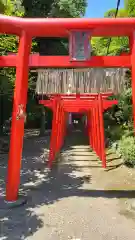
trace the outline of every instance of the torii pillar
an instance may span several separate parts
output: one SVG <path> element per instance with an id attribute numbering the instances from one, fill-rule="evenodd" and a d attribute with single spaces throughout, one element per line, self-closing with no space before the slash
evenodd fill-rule
<path id="1" fill-rule="evenodd" d="M 29 60 L 29 56 L 31 48 L 31 38 L 28 33 L 24 32 L 23 31 L 20 38 L 19 47 L 17 58 L 16 77 L 14 95 L 13 103 L 12 124 L 11 128 L 10 149 L 9 156 L 8 169 L 6 189 L 6 201 L 10 202 L 14 202 L 17 201 L 18 197 L 18 190 L 20 182 L 20 171 L 21 167 L 22 151 L 23 145 L 24 127 L 26 106 L 27 100 L 28 82 Z"/>

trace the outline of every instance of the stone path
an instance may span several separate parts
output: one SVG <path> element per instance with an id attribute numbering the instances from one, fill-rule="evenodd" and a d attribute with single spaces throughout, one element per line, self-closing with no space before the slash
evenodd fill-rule
<path id="1" fill-rule="evenodd" d="M 13 240 L 25 239 L 30 240 L 69 240 L 67 239 L 94 240 L 135 240 L 135 213 L 129 209 L 129 203 L 135 195 L 134 187 L 135 181 L 135 175 L 134 171 L 121 166 L 121 160 L 116 157 L 116 155 L 108 153 L 108 167 L 106 171 L 101 168 L 101 163 L 88 147 L 83 135 L 79 133 L 73 133 L 73 135 L 67 139 L 65 146 L 60 158 L 54 166 L 52 171 L 49 171 L 46 166 L 46 162 L 48 153 L 48 147 L 49 137 L 41 138 L 35 137 L 26 139 L 24 145 L 23 164 L 21 174 L 21 193 L 27 193 L 28 197 L 28 203 L 19 208 L 8 210 L 0 210 L 0 240 L 6 239 Z M 6 160 L 0 161 L 0 174 L 1 178 L 0 185 L 2 195 L 4 188 L 4 178 L 6 170 Z"/>

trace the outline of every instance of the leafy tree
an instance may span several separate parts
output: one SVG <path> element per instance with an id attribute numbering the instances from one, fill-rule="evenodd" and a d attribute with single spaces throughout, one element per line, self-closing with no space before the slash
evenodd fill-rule
<path id="1" fill-rule="evenodd" d="M 12 104 L 13 92 L 15 80 L 15 69 L 13 68 L 1 68 L 0 71 L 0 118 L 0 127 L 2 132 L 2 127 L 5 120 L 9 118 L 11 114 Z M 20 1 L 16 0 L 11 0 L 3 1 L 5 0 L 1 1 L 0 2 L 0 10 L 2 14 L 8 15 L 23 16 L 24 12 L 24 11 L 20 3 Z M 13 35 L 9 35 L 3 34 L 4 35 L 0 35 L 0 55 L 5 55 L 9 53 L 10 52 L 17 52 L 18 44 L 18 39 L 17 37 Z"/>
<path id="2" fill-rule="evenodd" d="M 61 1 L 55 0 L 0 0 L 0 12 L 6 15 L 11 15 L 29 17 L 79 17 L 84 15 L 86 4 L 86 0 L 59 0 Z M 32 49 L 32 53 L 37 51 L 41 54 L 48 55 L 66 55 L 68 52 L 68 39 L 62 39 L 54 38 L 52 39 L 39 38 L 33 40 Z M 8 93 L 8 97 L 9 95 L 11 96 L 5 99 L 11 99 L 14 86 L 15 73 L 15 69 L 7 68 L 9 69 L 5 68 L 0 70 L 0 78 L 1 82 L 0 87 L 0 96 L 1 106 L 2 106 L 2 102 L 6 102 L 3 100 L 3 96 Z M 28 113 L 28 120 L 32 120 L 35 115 L 40 117 L 39 112 L 37 109 L 33 96 L 35 89 L 36 76 L 31 72 L 29 76 L 28 107 L 27 105 Z M 0 35 L 0 55 L 5 55 L 11 52 L 17 52 L 18 44 L 18 39 L 16 36 L 8 35 Z M 6 116 L 3 118 L 7 118 Z"/>
<path id="3" fill-rule="evenodd" d="M 21 4 L 21 1 L 19 0 L 0 0 L 0 13 L 2 13 L 9 16 L 12 15 L 19 16 L 23 16 L 24 12 L 24 10 Z"/>
<path id="4" fill-rule="evenodd" d="M 101 37 L 99 38 L 93 38 L 92 43 L 94 50 L 95 55 L 119 55 L 123 52 L 128 52 L 129 50 L 129 42 L 127 37 L 112 37 L 110 42 L 110 38 L 105 37 Z M 123 8 L 118 10 L 117 17 L 122 17 L 120 18 L 127 17 L 128 17 L 128 12 L 126 8 Z M 114 18 L 116 13 L 116 9 L 109 9 L 104 15 L 104 17 Z M 109 45 L 109 50 L 107 53 L 108 47 Z"/>
<path id="5" fill-rule="evenodd" d="M 116 14 L 116 9 L 112 9 L 108 10 L 106 13 L 105 11 L 104 17 L 114 18 Z M 128 16 L 127 10 L 123 8 L 124 9 L 119 9 L 117 15 L 117 17 L 121 18 L 125 17 L 129 17 Z"/>
<path id="6" fill-rule="evenodd" d="M 79 17 L 84 15 L 87 3 L 86 0 L 46 0 L 48 1 L 40 0 L 32 0 L 26 1 L 28 0 L 23 0 L 22 3 L 24 7 L 25 11 L 25 16 L 28 17 L 62 17 L 66 18 L 71 17 Z M 68 40 L 66 39 L 52 38 L 39 38 L 35 40 L 37 40 L 39 47 L 39 51 L 41 54 L 50 55 L 64 55 L 68 54 L 68 50 L 67 46 L 68 44 Z"/>
<path id="7" fill-rule="evenodd" d="M 116 96 L 119 102 L 118 106 L 115 106 L 105 113 L 105 131 L 106 135 L 110 140 L 111 143 L 118 140 L 127 132 L 132 132 L 133 127 L 132 122 L 132 101 L 131 80 L 130 71 L 129 69 L 127 76 L 127 80 L 125 86 L 125 91 L 120 94 L 119 96 Z M 92 40 L 92 44 L 95 56 L 96 55 L 107 55 L 108 45 L 109 47 L 108 55 L 119 55 L 123 52 L 128 52 L 129 50 L 129 45 L 128 38 L 124 37 L 112 37 L 110 42 L 110 38 L 102 37 L 98 37 L 100 38 L 93 38 Z M 135 1 L 127 0 L 125 4 L 125 8 L 123 9 L 119 9 L 117 16 L 118 17 L 131 17 L 135 16 L 134 14 L 135 6 Z M 105 13 L 104 17 L 108 17 L 113 18 L 115 17 L 116 9 L 110 9 Z M 112 127 L 113 125 L 113 131 L 109 131 Z"/>
<path id="8" fill-rule="evenodd" d="M 108 54 L 108 55 L 112 55 L 112 56 L 116 55 L 120 55 L 123 52 L 127 52 L 129 51 L 129 47 L 128 44 L 129 46 L 128 38 L 126 37 L 113 37 L 111 38 L 111 42 L 110 42 L 110 38 L 104 37 L 94 37 L 96 38 L 92 38 L 92 45 L 95 55 L 104 56 L 102 55 L 107 55 L 107 51 L 109 43 L 110 43 L 109 49 Z"/>
<path id="9" fill-rule="evenodd" d="M 57 17 L 61 18 L 80 17 L 84 15 L 86 6 L 87 4 L 86 0 L 45 0 L 47 1 L 41 0 L 23 0 L 22 3 L 24 7 L 25 11 L 25 16 L 28 17 Z M 52 38 L 36 38 L 35 40 L 38 44 L 37 52 L 38 51 L 39 51 L 41 55 L 67 55 L 68 53 L 68 39 Z M 42 105 L 41 110 L 42 119 L 41 124 L 41 134 L 44 134 L 45 128 L 44 130 L 45 114 L 45 109 Z"/>
<path id="10" fill-rule="evenodd" d="M 33 17 L 79 17 L 84 15 L 87 3 L 86 0 L 45 0 L 47 1 L 41 0 L 32 0 L 26 1 L 28 0 L 23 0 L 22 3 L 25 9 L 25 12 L 26 16 Z"/>
<path id="11" fill-rule="evenodd" d="M 125 8 L 128 14 L 128 17 L 135 17 L 135 1 L 133 0 L 125 0 L 124 2 Z"/>
<path id="12" fill-rule="evenodd" d="M 3 1 L 4 0 L 0 0 L 0 13 L 4 13 L 5 9 L 5 5 Z"/>

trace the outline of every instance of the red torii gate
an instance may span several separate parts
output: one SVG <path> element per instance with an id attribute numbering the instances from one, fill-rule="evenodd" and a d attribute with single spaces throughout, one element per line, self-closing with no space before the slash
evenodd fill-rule
<path id="1" fill-rule="evenodd" d="M 88 119 L 87 130 L 89 139 L 89 143 L 93 149 L 102 161 L 102 166 L 106 169 L 106 161 L 105 146 L 104 131 L 103 112 L 113 105 L 119 102 L 116 100 L 107 100 L 107 98 L 113 94 L 111 93 L 104 93 L 99 94 L 75 94 L 77 95 L 72 94 L 68 95 L 64 94 L 59 94 L 49 95 L 50 100 L 40 100 L 39 103 L 49 108 L 53 111 L 53 117 L 51 137 L 50 145 L 49 164 L 48 162 L 49 167 L 52 167 L 52 163 L 58 153 L 59 153 L 64 141 L 65 134 L 66 128 L 67 113 L 74 112 L 85 113 Z"/>
<path id="2" fill-rule="evenodd" d="M 24 122 L 27 99 L 28 81 L 28 74 L 29 68 L 44 67 L 61 67 L 66 68 L 89 67 L 124 67 L 131 68 L 132 74 L 132 90 L 133 108 L 134 130 L 135 128 L 135 37 L 134 33 L 135 25 L 135 18 L 99 19 L 86 19 L 82 18 L 68 19 L 64 18 L 58 19 L 54 18 L 40 19 L 36 18 L 32 19 L 12 17 L 0 15 L 0 33 L 16 35 L 20 37 L 18 55 L 0 56 L 0 67 L 16 67 L 16 76 L 14 96 L 14 100 L 11 131 L 10 147 L 8 167 L 8 174 L 6 190 L 6 200 L 14 202 L 18 199 L 18 192 L 20 181 L 20 173 L 22 152 L 24 129 Z M 128 36 L 129 38 L 130 52 L 128 56 L 127 54 L 120 56 L 93 56 L 90 60 L 77 62 L 74 61 L 70 61 L 70 56 L 48 56 L 30 55 L 31 47 L 32 37 L 65 37 L 70 38 L 70 32 L 76 29 L 81 30 L 89 30 L 92 36 Z"/>

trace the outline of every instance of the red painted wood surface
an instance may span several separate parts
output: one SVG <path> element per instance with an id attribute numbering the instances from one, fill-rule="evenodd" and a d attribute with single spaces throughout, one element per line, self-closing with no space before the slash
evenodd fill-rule
<path id="1" fill-rule="evenodd" d="M 6 193 L 6 201 L 16 201 L 18 196 L 18 191 L 20 179 L 20 173 L 22 149 L 23 145 L 24 121 L 22 117 L 18 119 L 18 110 L 20 106 L 23 106 L 23 111 L 25 111 L 27 101 L 28 79 L 28 74 L 29 68 L 40 68 L 44 67 L 59 68 L 77 68 L 100 67 L 127 67 L 132 69 L 133 112 L 134 124 L 134 130 L 135 128 L 135 39 L 134 34 L 135 18 L 118 18 L 90 19 L 84 18 L 60 19 L 52 18 L 40 19 L 36 18 L 32 19 L 22 18 L 0 15 L 0 33 L 17 35 L 20 39 L 18 55 L 0 56 L 0 67 L 16 67 L 16 77 L 14 99 L 14 105 L 13 109 L 11 135 L 10 147 Z M 130 43 L 130 55 L 112 56 L 93 56 L 89 61 L 81 62 L 71 62 L 69 56 L 39 56 L 38 54 L 30 55 L 30 51 L 31 39 L 34 37 L 64 37 L 69 38 L 71 30 L 75 29 L 82 30 L 90 30 L 92 36 L 125 36 L 129 37 Z M 68 105 L 67 100 L 71 103 L 66 96 L 61 96 L 60 100 L 55 96 L 51 96 L 51 102 L 46 102 L 46 106 L 52 109 L 54 113 L 50 149 L 50 167 L 63 143 L 66 132 L 66 128 L 65 128 L 68 110 L 72 111 L 76 109 L 76 112 L 85 112 L 88 118 L 87 130 L 89 138 L 89 142 L 102 161 L 103 167 L 106 167 L 106 163 L 104 142 L 103 111 L 117 102 L 106 100 L 107 95 L 100 94 L 102 95 L 82 96 L 80 97 L 85 98 L 80 102 L 78 101 L 75 106 Z M 88 104 L 84 104 L 86 100 Z M 80 96 L 77 97 L 79 100 Z"/>
<path id="2" fill-rule="evenodd" d="M 30 55 L 29 60 L 29 64 L 28 62 L 29 68 L 38 68 L 36 67 L 43 68 L 41 67 L 54 68 L 56 67 L 61 68 L 79 68 L 98 67 L 127 67 L 127 68 L 131 67 L 131 59 L 130 55 L 120 56 L 93 56 L 89 61 L 75 62 L 76 61 L 71 62 L 69 56 L 40 56 L 37 54 L 32 54 L 34 55 Z M 11 55 L 7 56 L 0 56 L 0 67 L 17 67 L 18 63 L 18 60 L 19 56 L 15 55 Z"/>
<path id="3" fill-rule="evenodd" d="M 75 113 L 82 113 L 86 114 L 87 118 L 87 134 L 89 138 L 89 143 L 93 149 L 102 161 L 102 166 L 106 169 L 106 165 L 105 142 L 104 131 L 103 112 L 112 106 L 117 104 L 119 102 L 116 100 L 106 100 L 113 93 L 105 93 L 101 94 L 76 94 L 78 95 L 73 94 L 69 95 L 60 94 L 56 94 L 49 95 L 51 100 L 40 100 L 39 103 L 43 105 L 52 109 L 53 111 L 53 120 L 50 147 L 49 161 L 48 164 L 51 169 L 54 160 L 58 153 L 59 153 L 62 146 L 64 142 L 66 127 L 65 121 L 67 115 L 66 114 L 71 112 Z"/>
<path id="4" fill-rule="evenodd" d="M 0 15 L 0 32 L 2 33 L 19 35 L 20 36 L 23 31 L 25 31 L 31 35 L 31 37 L 40 36 L 46 37 L 44 36 L 52 37 L 50 36 L 59 37 L 69 37 L 70 31 L 71 30 L 78 29 L 85 30 L 89 30 L 92 32 L 92 36 L 130 36 L 131 34 L 134 30 L 135 23 L 135 19 L 133 18 L 115 18 L 117 19 L 109 18 L 96 19 L 84 18 L 49 18 L 23 18 Z"/>
<path id="5" fill-rule="evenodd" d="M 20 174 L 21 164 L 22 152 L 23 144 L 24 128 L 25 114 L 27 101 L 28 79 L 28 71 L 29 71 L 28 67 L 29 55 L 31 48 L 31 39 L 28 34 L 27 36 L 25 33 L 21 36 L 19 47 L 19 54 L 18 63 L 16 71 L 16 78 L 13 103 L 12 122 L 11 128 L 10 149 L 9 153 L 8 170 L 7 178 L 6 191 L 6 200 L 9 201 L 13 201 L 17 200 L 18 196 L 18 191 L 20 183 Z M 20 106 L 22 106 L 22 111 L 24 111 L 23 115 L 19 117 L 18 115 L 18 111 Z"/>

